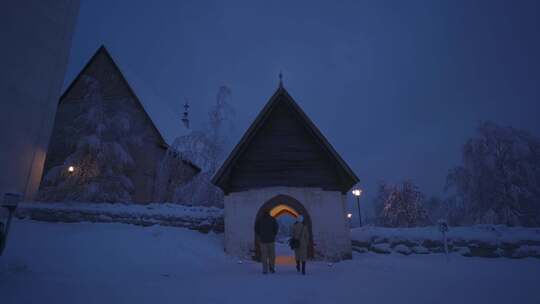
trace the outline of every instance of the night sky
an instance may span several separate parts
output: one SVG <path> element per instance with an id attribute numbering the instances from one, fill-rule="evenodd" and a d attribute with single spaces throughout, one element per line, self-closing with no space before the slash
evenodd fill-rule
<path id="1" fill-rule="evenodd" d="M 180 115 L 185 97 L 192 102 L 191 120 L 196 127 L 205 120 L 209 105 L 214 102 L 219 86 L 226 85 L 233 91 L 232 101 L 237 110 L 235 130 L 230 138 L 233 146 L 277 88 L 279 70 L 283 71 L 285 87 L 357 174 L 366 193 L 366 201 L 371 200 L 378 180 L 395 182 L 410 177 L 427 195 L 442 194 L 447 171 L 461 161 L 461 147 L 480 121 L 487 120 L 528 130 L 540 135 L 540 1 L 252 1 L 134 1 L 82 0 L 65 83 L 74 77 L 101 44 L 109 48 L 114 56 L 147 83 L 162 99 L 151 105 L 159 113 L 153 117 L 169 140 L 179 132 L 172 124 L 160 123 L 160 116 Z"/>

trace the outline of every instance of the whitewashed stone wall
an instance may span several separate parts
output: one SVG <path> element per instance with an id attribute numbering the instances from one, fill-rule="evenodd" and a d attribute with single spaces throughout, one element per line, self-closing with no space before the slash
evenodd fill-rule
<path id="1" fill-rule="evenodd" d="M 35 193 L 40 181 L 44 162 L 55 113 L 68 60 L 72 37 L 79 8 L 79 0 L 61 0 L 53 1 L 31 0 L 6 0 L 0 4 L 0 36 L 2 43 L 0 51 L 0 123 L 0 195 L 4 192 L 22 192 L 29 200 Z"/>
<path id="2" fill-rule="evenodd" d="M 225 196 L 224 206 L 225 236 L 225 249 L 228 254 L 250 259 L 255 248 L 254 239 L 254 228 L 256 216 L 260 208 L 269 200 L 278 195 L 287 195 L 299 201 L 311 216 L 314 246 L 316 259 L 338 260 L 350 258 L 352 253 L 351 248 L 350 232 L 346 217 L 346 206 L 345 195 L 334 191 L 325 191 L 321 189 L 313 188 L 272 187 L 232 193 Z"/>

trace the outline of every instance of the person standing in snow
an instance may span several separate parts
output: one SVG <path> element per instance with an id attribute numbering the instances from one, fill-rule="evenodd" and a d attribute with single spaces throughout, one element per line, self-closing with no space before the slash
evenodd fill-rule
<path id="1" fill-rule="evenodd" d="M 299 215 L 297 218 L 295 223 L 292 228 L 291 235 L 291 243 L 294 250 L 295 255 L 296 265 L 297 272 L 302 272 L 302 275 L 305 275 L 305 271 L 306 263 L 308 252 L 308 246 L 310 238 L 309 229 L 305 223 L 302 215 Z"/>
<path id="2" fill-rule="evenodd" d="M 260 219 L 257 222 L 255 226 L 255 232 L 260 244 L 261 258 L 263 270 L 263 274 L 267 274 L 268 272 L 273 273 L 275 272 L 275 239 L 278 232 L 278 225 L 276 220 L 271 216 L 270 211 L 264 213 Z"/>

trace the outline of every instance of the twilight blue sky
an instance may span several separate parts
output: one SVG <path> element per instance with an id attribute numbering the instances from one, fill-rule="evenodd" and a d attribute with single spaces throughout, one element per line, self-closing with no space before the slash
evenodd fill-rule
<path id="1" fill-rule="evenodd" d="M 236 115 L 236 128 L 230 138 L 233 146 L 275 90 L 279 71 L 283 70 L 285 86 L 360 178 L 370 200 L 378 180 L 397 181 L 411 177 L 427 195 L 442 193 L 447 170 L 460 162 L 462 143 L 472 134 L 479 121 L 492 120 L 503 125 L 511 125 L 540 135 L 540 1 L 469 1 L 253 1 L 134 1 L 83 0 L 73 42 L 66 82 L 72 79 L 101 44 L 105 44 L 119 61 L 126 65 L 163 98 L 152 105 L 157 114 L 154 119 L 180 113 L 184 98 L 192 102 L 192 121 L 197 126 L 204 120 L 209 105 L 214 101 L 219 85 L 227 85 L 232 89 Z M 163 124 L 166 137 L 173 137 L 178 130 L 170 125 Z"/>

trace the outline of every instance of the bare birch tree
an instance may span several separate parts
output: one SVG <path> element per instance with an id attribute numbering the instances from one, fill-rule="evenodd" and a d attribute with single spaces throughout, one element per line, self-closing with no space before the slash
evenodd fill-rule
<path id="1" fill-rule="evenodd" d="M 451 191 L 453 200 L 462 203 L 465 207 L 464 223 L 484 223 L 514 225 L 535 226 L 540 225 L 540 140 L 536 137 L 525 131 L 509 127 L 501 127 L 489 121 L 479 124 L 477 136 L 468 140 L 463 147 L 463 164 L 451 170 L 447 178 L 447 189 Z"/>

